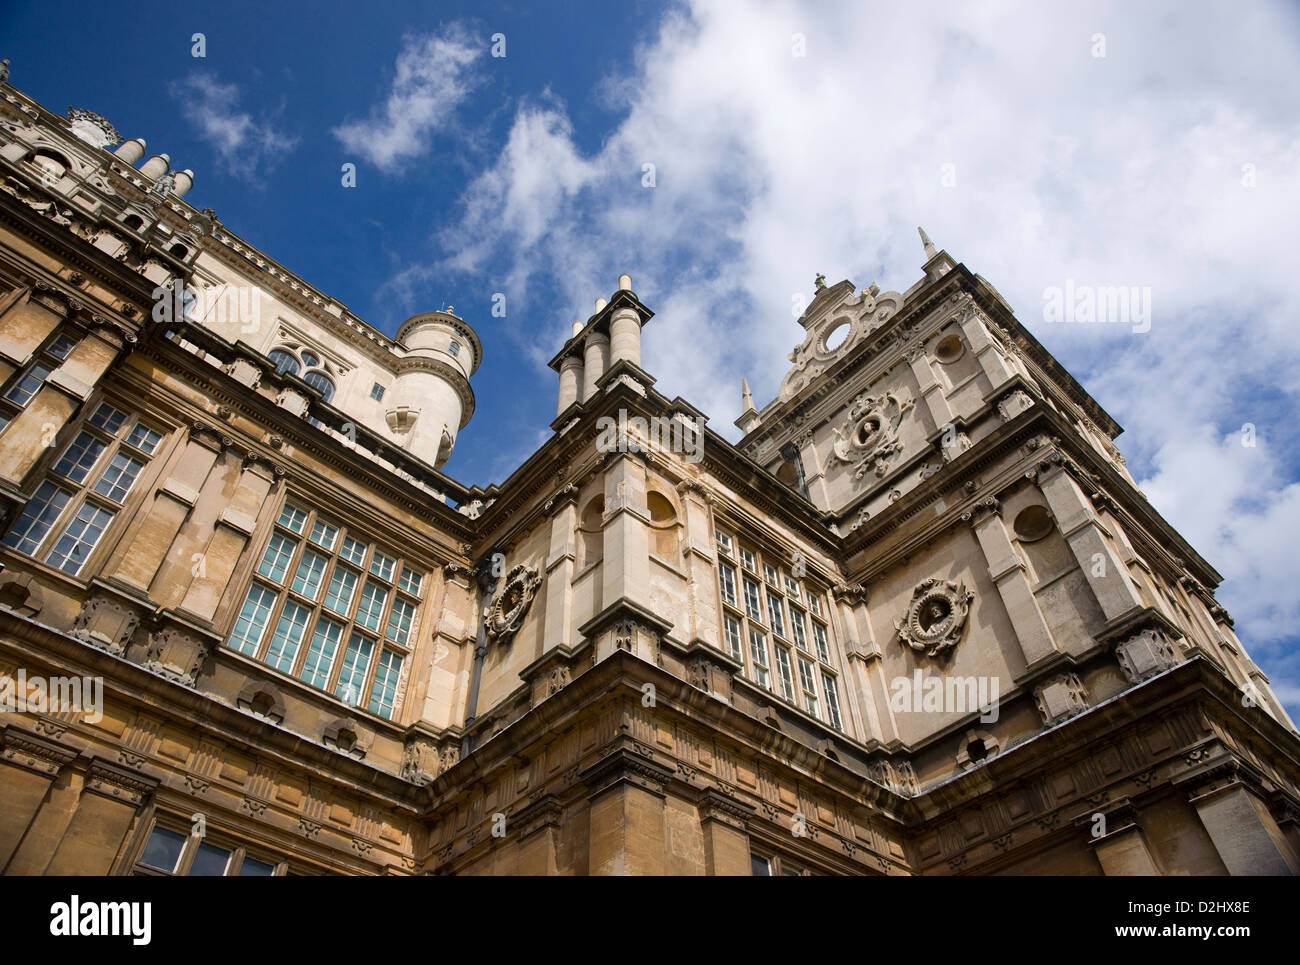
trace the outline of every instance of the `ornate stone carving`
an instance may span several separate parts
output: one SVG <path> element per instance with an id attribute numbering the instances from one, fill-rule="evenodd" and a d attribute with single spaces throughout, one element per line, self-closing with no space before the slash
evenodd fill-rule
<path id="1" fill-rule="evenodd" d="M 979 500 L 960 515 L 961 521 L 978 524 L 988 517 L 1000 513 L 1000 502 L 995 498 L 990 496 Z"/>
<path id="2" fill-rule="evenodd" d="M 898 439 L 898 430 L 904 414 L 913 408 L 914 402 L 909 398 L 900 398 L 891 392 L 880 396 L 860 395 L 853 402 L 843 427 L 832 427 L 833 438 L 832 449 L 833 459 L 854 466 L 854 478 L 860 479 L 871 469 L 877 477 L 883 477 L 888 470 L 890 457 L 901 451 L 902 446 Z"/>
<path id="3" fill-rule="evenodd" d="M 913 650 L 931 657 L 946 656 L 961 638 L 975 594 L 962 583 L 947 582 L 936 578 L 930 578 L 917 585 L 903 620 L 895 625 L 900 641 Z"/>
<path id="4" fill-rule="evenodd" d="M 1073 672 L 1056 676 L 1035 688 L 1034 693 L 1036 704 L 1046 726 L 1052 726 L 1077 715 L 1087 709 L 1088 692 L 1079 677 Z"/>
<path id="5" fill-rule="evenodd" d="M 866 603 L 868 598 L 867 588 L 860 583 L 848 584 L 841 583 L 833 586 L 832 591 L 836 599 L 845 601 L 853 605 L 860 605 Z"/>
<path id="6" fill-rule="evenodd" d="M 1179 660 L 1170 640 L 1162 631 L 1149 627 L 1115 646 L 1115 656 L 1129 682 L 1135 684 L 1178 664 Z"/>
<path id="7" fill-rule="evenodd" d="M 487 632 L 490 639 L 504 643 L 509 641 L 519 629 L 535 595 L 542 581 L 535 568 L 524 564 L 518 564 L 507 574 L 504 587 L 489 611 Z"/>
<path id="8" fill-rule="evenodd" d="M 202 664 L 208 653 L 208 641 L 195 634 L 176 627 L 166 627 L 151 634 L 144 665 L 148 670 L 188 687 L 194 687 Z"/>
<path id="9" fill-rule="evenodd" d="M 1002 398 L 997 404 L 999 414 L 1004 422 L 1009 422 L 1033 406 L 1035 401 L 1023 389 L 1015 389 Z"/>
<path id="10" fill-rule="evenodd" d="M 71 636 L 118 657 L 123 657 L 139 624 L 139 615 L 114 601 L 101 596 L 95 596 L 86 601 L 71 626 Z"/>
<path id="11" fill-rule="evenodd" d="M 409 738 L 404 746 L 401 774 L 404 779 L 420 785 L 425 785 L 435 780 L 440 770 L 438 748 L 432 738 L 418 733 Z"/>

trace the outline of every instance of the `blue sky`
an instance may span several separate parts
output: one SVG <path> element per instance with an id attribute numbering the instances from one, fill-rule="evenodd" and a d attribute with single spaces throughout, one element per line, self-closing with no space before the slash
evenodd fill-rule
<path id="1" fill-rule="evenodd" d="M 1117 441 L 1150 501 L 1228 578 L 1219 595 L 1293 714 L 1300 712 L 1300 455 L 1296 415 L 1300 383 L 1300 301 L 1290 261 L 1300 243 L 1300 14 L 1293 4 L 885 4 L 718 0 L 672 3 L 261 5 L 135 3 L 128 18 L 119 8 L 69 3 L 76 30 L 38 3 L 8 3 L 3 55 L 13 61 L 11 82 L 51 108 L 89 107 L 197 174 L 190 200 L 388 333 L 411 313 L 451 303 L 482 335 L 486 358 L 474 382 L 479 405 L 446 470 L 468 483 L 501 482 L 548 434 L 556 383 L 544 362 L 624 270 L 657 316 L 646 330 L 644 362 L 664 392 L 688 397 L 731 439 L 744 374 L 760 406 L 773 397 L 800 335 L 790 305 L 810 293 L 814 273 L 902 291 L 919 277 L 918 223 L 949 253 L 992 281 L 1024 322 L 1126 429 Z M 1151 292 L 1150 330 L 1122 324 L 1065 325 L 1046 321 L 1044 290 L 1064 286 L 1136 286 Z M 341 187 L 342 163 L 357 164 L 358 187 Z M 493 293 L 507 294 L 506 318 L 489 315 Z M 207 57 L 193 58 L 191 36 L 204 33 Z M 489 55 L 495 33 L 505 34 L 506 57 Z"/>

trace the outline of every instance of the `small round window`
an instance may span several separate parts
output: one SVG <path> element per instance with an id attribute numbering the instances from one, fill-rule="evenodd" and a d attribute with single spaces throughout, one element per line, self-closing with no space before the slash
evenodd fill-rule
<path id="1" fill-rule="evenodd" d="M 935 356 L 941 363 L 948 364 L 959 360 L 965 352 L 965 347 L 960 337 L 955 333 L 947 336 L 940 341 L 935 350 Z"/>
<path id="2" fill-rule="evenodd" d="M 1015 518 L 1013 527 L 1017 537 L 1024 542 L 1032 542 L 1043 538 L 1049 534 L 1053 527 L 1052 519 L 1045 506 L 1035 505 L 1022 510 Z"/>

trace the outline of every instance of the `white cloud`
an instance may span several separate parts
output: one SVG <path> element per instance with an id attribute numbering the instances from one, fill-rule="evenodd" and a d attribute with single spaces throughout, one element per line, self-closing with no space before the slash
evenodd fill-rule
<path id="1" fill-rule="evenodd" d="M 391 89 L 382 107 L 374 107 L 368 119 L 348 121 L 332 131 L 345 148 L 387 172 L 398 170 L 403 164 L 424 154 L 429 148 L 433 131 L 446 122 L 475 85 L 476 79 L 472 68 L 484 48 L 458 23 L 437 34 L 407 38 L 397 59 Z"/>
<path id="2" fill-rule="evenodd" d="M 518 297 L 541 277 L 557 281 L 563 300 L 533 312 L 536 359 L 547 359 L 622 270 L 658 315 L 646 329 L 642 358 L 663 392 L 691 399 L 734 439 L 741 375 L 748 375 L 760 406 L 774 395 L 802 330 L 791 319 L 791 296 L 809 291 L 814 273 L 902 290 L 918 278 L 922 256 L 914 225 L 997 286 L 1027 325 L 1129 430 L 1119 441 L 1155 504 L 1228 579 L 1222 593 L 1248 646 L 1295 638 L 1300 609 L 1298 460 L 1288 455 L 1300 360 L 1300 303 L 1289 261 L 1300 245 L 1300 74 L 1295 11 L 1281 5 L 1151 4 L 836 5 L 699 0 L 666 18 L 629 73 L 611 78 L 602 90 L 624 108 L 624 117 L 591 156 L 578 150 L 562 106 L 521 104 L 505 152 L 468 190 L 461 223 L 446 230 L 444 267 L 499 273 Z M 1042 290 L 1070 279 L 1086 285 L 1151 287 L 1154 319 L 1146 335 L 1120 326 L 1048 325 L 1042 319 Z M 1300 661 L 1279 653 L 1279 691 L 1295 695 Z M 1271 444 L 1244 450 L 1230 433 L 1250 421 Z M 655 164 L 656 187 L 642 187 L 642 164 Z M 791 53 L 795 33 L 806 38 L 806 58 Z M 1105 34 L 1106 57 L 1093 57 L 1097 34 Z M 1254 165 L 1255 187 L 1243 183 L 1243 165 Z M 955 187 L 943 183 L 944 165 L 953 165 Z"/>
<path id="3" fill-rule="evenodd" d="M 221 84 L 211 75 L 199 73 L 170 84 L 170 94 L 182 103 L 182 111 L 201 137 L 213 146 L 232 174 L 244 180 L 252 179 L 296 147 L 297 138 L 285 134 L 276 129 L 270 121 L 255 121 L 250 114 L 238 109 L 240 94 L 237 84 Z"/>

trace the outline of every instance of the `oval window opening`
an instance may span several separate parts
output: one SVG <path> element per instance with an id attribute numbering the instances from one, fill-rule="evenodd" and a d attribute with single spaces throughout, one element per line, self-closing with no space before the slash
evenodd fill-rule
<path id="1" fill-rule="evenodd" d="M 843 345 L 848 337 L 850 329 L 850 324 L 847 320 L 841 322 L 829 331 L 824 340 L 825 348 L 829 351 L 835 351 Z"/>

